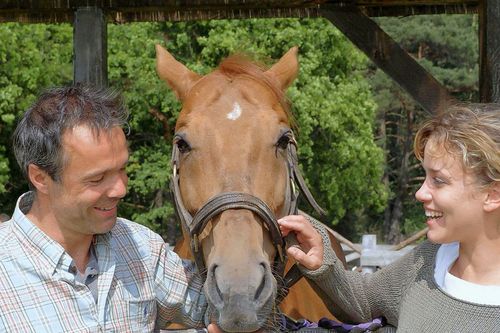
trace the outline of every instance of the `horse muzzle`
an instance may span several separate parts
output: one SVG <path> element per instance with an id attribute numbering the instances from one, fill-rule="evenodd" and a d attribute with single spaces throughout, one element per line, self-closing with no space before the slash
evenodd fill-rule
<path id="1" fill-rule="evenodd" d="M 270 265 L 264 262 L 259 263 L 255 262 L 242 262 L 242 269 L 234 269 L 234 266 L 225 265 L 226 267 L 215 264 L 211 264 L 208 269 L 205 285 L 205 292 L 209 302 L 215 311 L 214 319 L 219 327 L 226 332 L 252 332 L 260 329 L 267 324 L 274 307 L 276 295 L 276 281 L 271 271 Z"/>

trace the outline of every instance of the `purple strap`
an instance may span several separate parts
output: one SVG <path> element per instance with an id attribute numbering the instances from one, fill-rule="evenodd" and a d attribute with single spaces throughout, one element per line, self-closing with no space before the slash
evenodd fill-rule
<path id="1" fill-rule="evenodd" d="M 339 332 L 348 332 L 352 333 L 365 332 L 371 332 L 381 327 L 386 323 L 383 317 L 377 317 L 370 321 L 365 323 L 353 324 L 348 324 L 325 318 L 320 319 L 318 326 L 324 328 L 331 329 L 335 329 Z"/>
<path id="2" fill-rule="evenodd" d="M 357 324 L 348 324 L 326 318 L 320 319 L 318 323 L 308 321 L 307 319 L 294 320 L 284 315 L 281 315 L 281 326 L 283 330 L 288 332 L 305 328 L 317 328 L 330 329 L 335 332 L 342 333 L 352 333 L 371 332 L 385 325 L 385 318 L 381 317 L 378 317 L 369 322 Z"/>

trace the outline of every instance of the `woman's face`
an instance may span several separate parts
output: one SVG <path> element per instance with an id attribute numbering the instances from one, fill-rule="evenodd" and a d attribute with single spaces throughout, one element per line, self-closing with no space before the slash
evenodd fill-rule
<path id="1" fill-rule="evenodd" d="M 487 194 L 479 189 L 474 175 L 464 170 L 459 156 L 449 153 L 439 144 L 435 138 L 431 137 L 425 147 L 423 163 L 422 164 L 426 174 L 425 181 L 415 195 L 418 200 L 423 203 L 426 217 L 426 222 L 429 228 L 427 236 L 432 242 L 441 243 L 473 241 L 480 234 L 479 229 L 483 227 L 484 215 L 483 204 Z"/>

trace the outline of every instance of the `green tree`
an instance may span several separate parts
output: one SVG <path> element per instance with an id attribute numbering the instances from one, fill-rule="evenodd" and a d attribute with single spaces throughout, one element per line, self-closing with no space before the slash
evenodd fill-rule
<path id="1" fill-rule="evenodd" d="M 366 59 L 329 22 L 322 20 L 271 19 L 267 20 L 216 21 L 185 23 L 139 24 L 109 27 L 110 70 L 110 84 L 124 89 L 132 113 L 130 138 L 133 152 L 129 169 L 130 175 L 131 191 L 123 206 L 134 219 L 154 227 L 164 226 L 172 212 L 166 184 L 170 173 L 169 163 L 172 131 L 180 105 L 154 73 L 154 42 L 161 43 L 190 68 L 200 73 L 207 73 L 229 54 L 244 51 L 262 62 L 271 64 L 295 44 L 299 46 L 301 68 L 299 78 L 288 91 L 299 130 L 298 134 L 300 161 L 307 178 L 320 203 L 329 210 L 328 220 L 334 224 L 350 221 L 352 216 L 363 217 L 381 211 L 385 204 L 385 187 L 380 183 L 383 157 L 381 151 L 373 142 L 375 105 L 371 97 L 369 89 L 360 72 L 366 65 Z M 123 38 L 129 39 L 127 44 L 122 44 Z"/>
<path id="2" fill-rule="evenodd" d="M 319 202 L 329 211 L 328 222 L 353 230 L 351 223 L 354 219 L 370 219 L 385 208 L 386 190 L 381 182 L 383 154 L 373 141 L 374 121 L 376 106 L 362 72 L 368 61 L 346 38 L 325 19 L 261 19 L 255 20 L 143 23 L 108 26 L 108 61 L 110 86 L 122 90 L 131 113 L 129 139 L 131 148 L 129 193 L 120 207 L 121 215 L 148 225 L 172 242 L 174 216 L 167 184 L 170 177 L 170 154 L 173 129 L 181 105 L 156 74 L 154 44 L 161 43 L 178 59 L 199 73 L 207 73 L 229 54 L 242 51 L 267 64 L 272 64 L 292 46 L 299 45 L 300 74 L 294 85 L 288 91 L 299 130 L 297 134 L 301 166 L 310 185 Z M 9 62 L 5 72 L 17 72 L 32 78 L 34 83 L 31 88 L 14 78 L 9 81 L 19 89 L 16 94 L 23 97 L 23 104 L 12 100 L 10 109 L 2 108 L 0 114 L 12 114 L 10 123 L 4 125 L 6 131 L 12 131 L 14 120 L 33 100 L 39 89 L 56 84 L 67 83 L 71 78 L 71 27 L 64 25 L 46 25 L 26 26 L 10 24 L 0 26 L 6 31 L 1 37 L 2 45 L 9 44 L 11 57 L 26 59 L 30 52 L 41 58 L 40 48 L 48 51 L 51 58 L 24 64 L 19 60 Z M 7 187 L 19 189 L 3 197 L 1 203 L 12 206 L 16 196 L 26 188 L 18 173 L 0 171 Z M 13 170 L 13 160 L 7 144 L 10 138 L 5 138 L 0 158 L 9 161 L 9 167 Z M 24 43 L 32 45 L 31 52 L 24 48 L 22 41 L 7 39 L 11 36 L 36 37 Z M 0 91 L 7 93 L 12 88 L 1 82 Z"/>
<path id="3" fill-rule="evenodd" d="M 72 29 L 70 25 L 26 25 L 10 23 L 0 24 L 0 212 L 10 214 L 13 210 L 17 196 L 28 188 L 21 176 L 11 152 L 11 137 L 16 118 L 32 103 L 43 87 L 65 84 L 72 81 Z"/>
<path id="4" fill-rule="evenodd" d="M 377 118 L 379 143 L 386 153 L 385 171 L 384 180 L 390 189 L 390 198 L 384 214 L 383 234 L 387 243 L 394 243 L 402 239 L 404 234 L 410 234 L 424 227 L 422 206 L 414 199 L 414 194 L 422 182 L 423 174 L 419 163 L 414 157 L 412 151 L 414 133 L 419 123 L 428 116 L 417 104 L 381 71 L 371 66 L 367 76 L 373 88 L 374 96 L 378 106 Z M 434 15 L 400 18 L 379 18 L 378 23 L 392 37 L 459 100 L 476 101 L 478 96 L 478 52 L 477 17 L 472 15 Z"/>

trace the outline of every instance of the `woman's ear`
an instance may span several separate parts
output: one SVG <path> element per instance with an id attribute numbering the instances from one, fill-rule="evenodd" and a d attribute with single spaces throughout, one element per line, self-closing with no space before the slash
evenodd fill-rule
<path id="1" fill-rule="evenodd" d="M 37 166 L 33 164 L 29 164 L 28 169 L 28 177 L 31 183 L 36 189 L 38 192 L 46 194 L 48 191 L 48 181 L 50 180 L 50 176 L 43 170 Z"/>
<path id="2" fill-rule="evenodd" d="M 492 212 L 498 209 L 500 209 L 500 183 L 498 182 L 494 185 L 487 191 L 487 195 L 483 205 L 486 212 Z"/>

